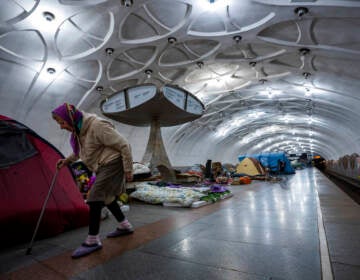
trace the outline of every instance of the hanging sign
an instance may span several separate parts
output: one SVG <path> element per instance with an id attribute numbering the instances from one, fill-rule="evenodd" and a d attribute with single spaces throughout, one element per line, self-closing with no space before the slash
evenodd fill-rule
<path id="1" fill-rule="evenodd" d="M 156 86 L 152 85 L 146 85 L 142 86 L 139 86 L 131 88 L 130 87 L 127 91 L 129 103 L 129 108 L 133 108 L 142 104 L 151 99 L 155 96 L 157 90 Z"/>
<path id="2" fill-rule="evenodd" d="M 203 107 L 201 103 L 196 99 L 193 97 L 189 95 L 188 94 L 187 101 L 186 111 L 193 114 L 201 115 L 203 112 Z"/>
<path id="3" fill-rule="evenodd" d="M 164 86 L 163 88 L 163 92 L 165 97 L 166 98 L 175 105 L 180 108 L 183 109 L 185 108 L 185 97 L 186 93 L 185 92 L 180 90 L 181 89 L 173 88 L 168 86 Z"/>
<path id="4" fill-rule="evenodd" d="M 123 91 L 121 91 L 108 98 L 107 101 L 102 104 L 102 109 L 104 113 L 114 113 L 124 111 L 126 110 L 125 96 L 125 92 Z"/>

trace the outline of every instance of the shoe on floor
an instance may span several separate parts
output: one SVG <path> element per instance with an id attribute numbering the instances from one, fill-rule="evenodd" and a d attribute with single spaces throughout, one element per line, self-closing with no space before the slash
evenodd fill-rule
<path id="1" fill-rule="evenodd" d="M 117 228 L 113 231 L 107 234 L 107 237 L 110 238 L 126 235 L 131 234 L 135 231 L 134 230 L 131 226 L 131 228 Z"/>
<path id="2" fill-rule="evenodd" d="M 98 243 L 93 244 L 89 245 L 90 244 L 83 243 L 82 245 L 75 250 L 72 254 L 72 258 L 78 258 L 91 254 L 91 253 L 96 251 L 102 248 L 102 245 Z"/>
<path id="3" fill-rule="evenodd" d="M 117 228 L 113 231 L 107 234 L 106 237 L 116 237 L 133 233 L 134 232 L 134 228 L 133 227 L 129 222 L 130 221 L 126 220 L 122 222 L 121 222 Z"/>
<path id="4" fill-rule="evenodd" d="M 113 231 L 107 234 L 107 237 L 111 238 L 112 237 L 116 237 L 133 233 L 134 231 L 133 227 L 130 222 L 126 219 L 124 221 L 120 222 L 118 227 Z"/>

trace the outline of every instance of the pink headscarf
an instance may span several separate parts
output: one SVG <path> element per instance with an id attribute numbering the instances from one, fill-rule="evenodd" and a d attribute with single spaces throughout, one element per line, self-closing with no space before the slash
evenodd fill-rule
<path id="1" fill-rule="evenodd" d="M 68 103 L 64 103 L 52 111 L 52 114 L 57 115 L 71 126 L 74 128 L 74 132 L 71 134 L 70 141 L 71 146 L 75 155 L 79 155 L 80 148 L 79 145 L 79 140 L 78 138 L 80 131 L 82 125 L 83 115 L 74 105 Z"/>

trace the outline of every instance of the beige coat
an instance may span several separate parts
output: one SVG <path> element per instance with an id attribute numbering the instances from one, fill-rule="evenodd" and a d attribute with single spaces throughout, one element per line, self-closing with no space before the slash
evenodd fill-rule
<path id="1" fill-rule="evenodd" d="M 79 157 L 75 156 L 75 154 L 71 154 L 67 159 L 71 162 L 75 161 L 80 158 L 90 170 L 96 172 L 100 166 L 104 165 L 117 158 L 122 157 L 124 172 L 132 172 L 132 160 L 131 147 L 125 138 L 117 132 L 113 125 L 108 121 L 100 118 L 95 115 L 82 112 L 83 114 L 83 121 L 79 136 L 80 144 L 80 148 Z"/>

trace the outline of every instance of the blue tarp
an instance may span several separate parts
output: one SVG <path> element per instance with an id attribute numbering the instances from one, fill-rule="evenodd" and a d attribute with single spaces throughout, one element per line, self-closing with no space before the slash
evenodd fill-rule
<path id="1" fill-rule="evenodd" d="M 242 155 L 238 156 L 239 162 L 240 162 L 247 157 L 251 157 L 257 159 L 265 168 L 269 168 L 271 172 L 277 172 L 285 174 L 293 174 L 296 172 L 295 171 L 291 165 L 291 164 L 286 155 L 284 152 L 280 152 L 276 153 L 270 153 L 252 154 Z M 283 171 L 279 170 L 281 161 L 285 164 Z"/>

